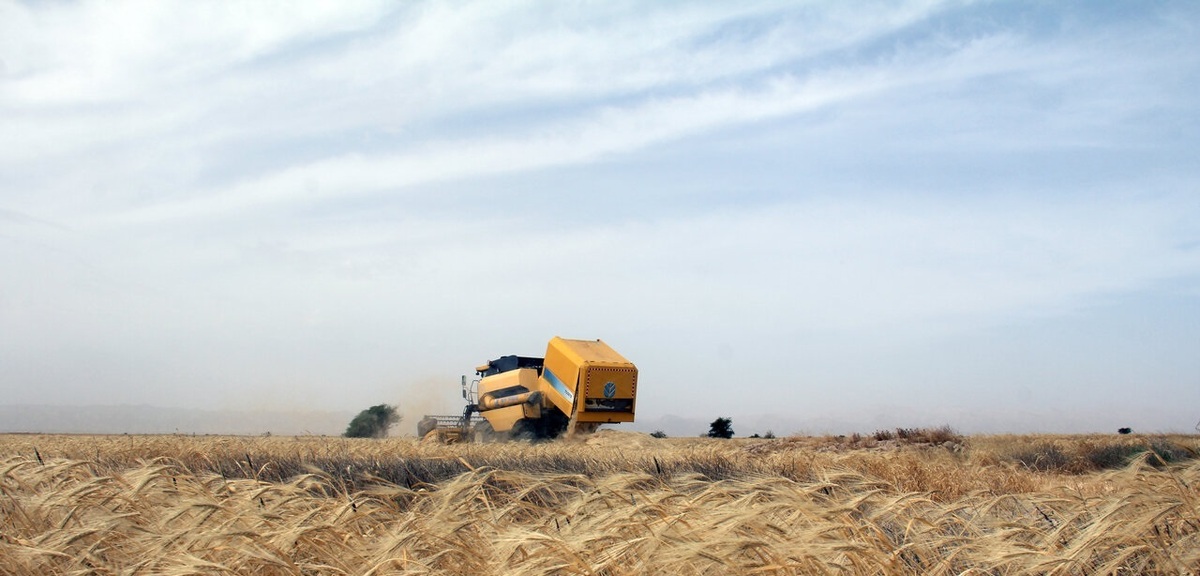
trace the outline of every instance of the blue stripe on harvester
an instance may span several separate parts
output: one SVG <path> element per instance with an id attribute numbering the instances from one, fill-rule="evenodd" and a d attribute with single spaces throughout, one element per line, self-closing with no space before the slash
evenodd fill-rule
<path id="1" fill-rule="evenodd" d="M 556 375 L 548 368 L 544 368 L 543 374 L 552 387 L 565 397 L 568 401 L 573 403 L 574 395 Z"/>

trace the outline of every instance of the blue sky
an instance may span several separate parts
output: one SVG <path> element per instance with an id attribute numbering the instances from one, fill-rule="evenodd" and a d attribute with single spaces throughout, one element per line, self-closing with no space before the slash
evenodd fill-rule
<path id="1" fill-rule="evenodd" d="M 290 5 L 174 2 L 0 3 L 0 384 L 6 404 L 139 404 L 216 409 L 354 410 L 380 402 L 399 403 L 408 414 L 457 410 L 457 377 L 485 359 L 509 353 L 539 355 L 551 336 L 604 339 L 640 366 L 639 420 L 733 416 L 741 428 L 816 432 L 947 424 L 966 431 L 1192 430 L 1200 418 L 1200 54 L 1200 8 L 1189 2 L 924 2 L 621 3 L 365 2 Z"/>

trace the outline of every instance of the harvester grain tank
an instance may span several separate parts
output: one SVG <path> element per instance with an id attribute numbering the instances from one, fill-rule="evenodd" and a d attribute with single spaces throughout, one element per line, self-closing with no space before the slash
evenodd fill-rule
<path id="1" fill-rule="evenodd" d="M 461 416 L 425 416 L 418 425 L 418 434 L 424 438 L 434 437 L 447 442 L 468 439 L 483 441 L 510 438 L 554 438 L 565 432 L 592 432 L 605 423 L 633 422 L 634 418 L 637 386 L 637 367 L 600 340 L 578 340 L 555 337 L 549 343 L 544 357 L 502 356 L 476 368 L 478 378 L 468 383 L 465 375 L 462 382 L 463 396 L 468 402 Z"/>

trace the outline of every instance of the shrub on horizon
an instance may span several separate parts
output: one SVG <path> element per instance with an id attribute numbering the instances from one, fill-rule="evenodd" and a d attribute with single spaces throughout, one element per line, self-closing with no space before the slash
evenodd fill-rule
<path id="1" fill-rule="evenodd" d="M 385 438 L 388 434 L 388 430 L 402 419 L 396 407 L 384 404 L 380 404 L 362 411 L 351 421 L 343 435 L 349 438 Z"/>
<path id="2" fill-rule="evenodd" d="M 728 439 L 734 437 L 734 431 L 732 427 L 732 419 L 725 417 L 719 417 L 710 424 L 710 429 L 706 435 L 710 438 L 717 438 Z"/>

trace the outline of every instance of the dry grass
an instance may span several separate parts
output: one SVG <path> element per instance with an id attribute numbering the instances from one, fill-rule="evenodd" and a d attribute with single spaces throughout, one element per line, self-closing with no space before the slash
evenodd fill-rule
<path id="1" fill-rule="evenodd" d="M 530 444 L 438 446 L 401 439 L 379 441 L 309 438 L 0 436 L 0 574 L 644 574 L 823 574 L 1187 574 L 1200 568 L 1200 465 L 1194 459 L 1196 438 L 1034 437 L 979 437 L 899 442 L 895 439 L 797 438 L 762 440 L 655 439 L 635 433 L 603 432 L 585 441 Z M 1052 452 L 1064 466 L 1036 464 Z"/>

